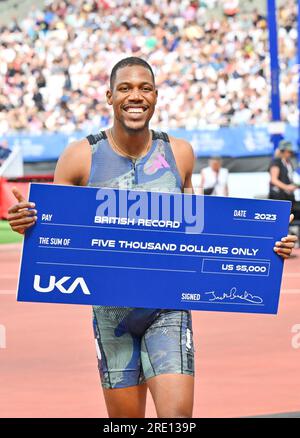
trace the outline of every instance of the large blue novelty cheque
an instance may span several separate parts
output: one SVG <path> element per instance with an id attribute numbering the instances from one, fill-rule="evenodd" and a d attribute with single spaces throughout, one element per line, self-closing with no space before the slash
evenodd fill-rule
<path id="1" fill-rule="evenodd" d="M 37 205 L 38 217 L 36 225 L 27 231 L 24 241 L 18 290 L 18 301 L 174 309 L 182 309 L 277 314 L 283 265 L 283 259 L 273 251 L 274 243 L 287 234 L 291 202 L 280 201 L 228 198 L 182 194 L 121 190 L 103 188 L 66 186 L 42 184 L 31 184 L 29 199 Z"/>

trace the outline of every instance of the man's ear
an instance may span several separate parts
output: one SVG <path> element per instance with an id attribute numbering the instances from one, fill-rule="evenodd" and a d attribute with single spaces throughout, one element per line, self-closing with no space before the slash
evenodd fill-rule
<path id="1" fill-rule="evenodd" d="M 109 88 L 106 92 L 106 96 L 107 102 L 109 105 L 112 105 L 112 92 Z"/>

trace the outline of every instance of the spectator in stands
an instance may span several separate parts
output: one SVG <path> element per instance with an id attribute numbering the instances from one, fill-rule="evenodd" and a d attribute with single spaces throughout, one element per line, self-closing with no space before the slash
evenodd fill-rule
<path id="1" fill-rule="evenodd" d="M 8 142 L 5 140 L 3 140 L 0 144 L 0 167 L 3 163 L 8 157 L 12 151 L 10 150 L 8 146 Z"/>
<path id="2" fill-rule="evenodd" d="M 224 196 L 228 196 L 228 169 L 222 167 L 222 159 L 219 157 L 212 157 L 209 161 L 209 166 L 202 169 L 201 174 L 201 180 L 200 185 L 201 191 L 205 195 Z"/>
<path id="3" fill-rule="evenodd" d="M 288 200 L 292 202 L 292 212 L 295 216 L 295 219 L 299 219 L 299 212 L 298 207 L 295 202 L 294 192 L 297 190 L 298 186 L 293 183 L 293 177 L 294 171 L 291 159 L 293 155 L 293 148 L 292 143 L 285 140 L 281 140 L 278 147 L 278 152 L 275 153 L 275 157 L 271 162 L 269 167 L 270 177 L 269 199 Z"/>

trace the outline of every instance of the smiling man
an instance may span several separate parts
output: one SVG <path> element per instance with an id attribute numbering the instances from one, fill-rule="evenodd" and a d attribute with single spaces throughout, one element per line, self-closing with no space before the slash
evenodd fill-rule
<path id="1" fill-rule="evenodd" d="M 194 165 L 194 155 L 191 145 L 185 141 L 149 129 L 149 123 L 154 112 L 157 99 L 157 92 L 153 72 L 149 64 L 140 58 L 129 57 L 116 64 L 111 73 L 110 87 L 107 93 L 107 103 L 113 107 L 114 119 L 112 128 L 71 144 L 61 156 L 56 167 L 54 183 L 58 184 L 90 186 L 172 192 L 192 191 L 191 179 Z M 158 417 L 192 417 L 194 382 L 194 356 L 191 312 L 183 310 L 145 309 L 135 308 L 95 306 L 93 310 L 94 318 L 94 327 L 100 374 L 109 417 L 145 417 L 146 393 L 148 387 L 154 400 Z M 27 210 L 32 206 L 22 198 L 18 191 L 13 191 L 19 202 L 10 209 L 9 221 L 14 230 L 22 233 L 35 223 L 37 210 Z M 294 245 L 295 238 L 287 235 L 286 242 L 278 242 L 276 251 L 285 258 L 289 256 Z M 143 284 L 139 285 L 143 294 Z M 124 285 L 124 295 L 128 286 Z"/>

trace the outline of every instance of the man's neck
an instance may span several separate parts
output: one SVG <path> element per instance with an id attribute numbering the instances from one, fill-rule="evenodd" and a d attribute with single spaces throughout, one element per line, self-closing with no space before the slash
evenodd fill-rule
<path id="1" fill-rule="evenodd" d="M 138 131 L 131 130 L 126 130 L 123 126 L 119 126 L 115 123 L 111 129 L 112 131 L 113 138 L 119 148 L 125 152 L 131 155 L 137 155 L 142 154 L 145 150 L 148 144 L 149 139 L 151 134 L 148 126 L 143 129 Z"/>

